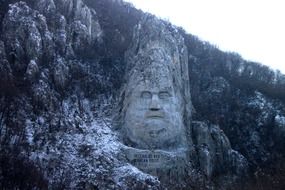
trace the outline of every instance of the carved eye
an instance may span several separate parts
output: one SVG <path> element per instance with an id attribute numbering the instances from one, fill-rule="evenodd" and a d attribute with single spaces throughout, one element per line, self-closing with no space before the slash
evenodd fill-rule
<path id="1" fill-rule="evenodd" d="M 143 91 L 141 94 L 141 98 L 150 99 L 152 98 L 152 96 L 151 92 L 147 91 Z"/>
<path id="2" fill-rule="evenodd" d="M 165 91 L 164 92 L 160 92 L 159 94 L 159 98 L 162 99 L 166 99 L 170 97 L 171 97 L 170 93 L 169 93 Z"/>

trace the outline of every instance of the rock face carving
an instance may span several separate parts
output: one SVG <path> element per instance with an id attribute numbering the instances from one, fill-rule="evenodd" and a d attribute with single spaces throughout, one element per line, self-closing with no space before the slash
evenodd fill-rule
<path id="1" fill-rule="evenodd" d="M 134 147 L 144 149 L 163 149 L 167 150 L 172 148 L 176 148 L 182 145 L 185 145 L 185 131 L 182 119 L 182 99 L 179 91 L 175 91 L 171 74 L 167 64 L 173 64 L 169 58 L 163 59 L 165 53 L 161 46 L 160 49 L 151 49 L 148 53 L 149 56 L 153 56 L 150 64 L 139 74 L 133 74 L 130 78 L 128 84 L 130 88 L 129 97 L 125 103 L 126 109 L 125 122 L 123 127 L 126 136 L 128 140 Z"/>
<path id="2" fill-rule="evenodd" d="M 162 177 L 161 174 L 171 170 L 171 177 L 183 176 L 181 173 L 186 165 L 187 156 L 187 152 L 192 143 L 189 138 L 191 110 L 190 93 L 188 84 L 187 51 L 183 43 L 183 39 L 173 27 L 167 25 L 155 18 L 148 16 L 135 28 L 134 42 L 126 55 L 127 66 L 126 83 L 122 91 L 122 108 L 120 114 L 122 139 L 126 146 L 125 151 L 127 159 L 134 165 L 144 171 Z M 151 27 L 160 27 L 160 30 Z"/>

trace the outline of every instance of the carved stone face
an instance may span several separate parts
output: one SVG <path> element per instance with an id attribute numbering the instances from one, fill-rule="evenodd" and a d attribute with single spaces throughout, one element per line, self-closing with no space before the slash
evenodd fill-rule
<path id="1" fill-rule="evenodd" d="M 125 132 L 125 137 L 135 148 L 150 149 L 167 149 L 176 148 L 182 144 L 184 132 L 182 119 L 181 92 L 175 92 L 173 83 L 173 79 L 168 68 L 162 64 L 157 64 L 157 66 L 150 67 L 144 71 L 143 77 L 134 76 L 128 80 L 133 80 L 129 84 L 132 89 L 129 96 L 124 102 L 126 110 L 124 124 L 123 128 Z"/>

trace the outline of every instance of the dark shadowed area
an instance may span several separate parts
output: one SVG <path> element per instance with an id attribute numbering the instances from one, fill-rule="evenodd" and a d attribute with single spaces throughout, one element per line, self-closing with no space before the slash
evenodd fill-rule
<path id="1" fill-rule="evenodd" d="M 0 159 L 0 189 L 166 189 L 285 189 L 285 76 L 257 63 L 246 61 L 236 53 L 222 51 L 179 28 L 136 9 L 131 5 L 120 0 L 41 0 L 37 1 L 27 0 L 0 0 Z M 191 141 L 187 155 L 189 159 L 182 179 L 167 182 L 141 170 L 129 161 L 122 151 L 123 143 L 114 122 L 119 108 L 125 106 L 120 93 L 126 82 L 130 49 L 134 43 L 135 29 L 147 16 L 151 21 L 140 40 L 152 40 L 153 34 L 170 35 L 172 42 L 178 47 L 174 52 L 181 56 L 180 46 L 187 49 L 187 64 L 189 75 L 183 82 L 190 86 L 191 97 L 186 96 L 183 116 L 188 137 Z M 147 52 L 143 45 L 136 50 L 143 54 Z M 164 147 L 156 141 L 155 147 Z M 166 52 L 173 47 L 167 45 Z"/>

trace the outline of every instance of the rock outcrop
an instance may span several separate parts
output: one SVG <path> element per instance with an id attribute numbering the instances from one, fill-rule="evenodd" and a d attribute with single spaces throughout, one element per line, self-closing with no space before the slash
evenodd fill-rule
<path id="1" fill-rule="evenodd" d="M 285 122 L 285 76 L 258 64 L 246 61 L 236 54 L 226 53 L 174 26 L 169 23 L 137 10 L 127 3 L 120 0 L 41 0 L 37 1 L 27 0 L 0 1 L 0 167 L 0 186 L 4 189 L 130 189 L 256 189 L 261 186 L 267 189 L 284 189 Z M 155 97 L 172 95 L 177 117 L 167 124 L 181 126 L 181 130 L 171 130 L 165 133 L 164 129 L 156 131 L 147 131 L 151 142 L 144 145 L 135 145 L 141 141 L 145 141 L 144 137 L 124 139 L 116 127 L 122 125 L 123 114 L 114 118 L 114 112 L 121 113 L 129 106 L 128 94 L 121 91 L 128 82 L 136 89 L 135 78 L 150 73 L 156 90 L 160 81 L 170 81 L 175 91 L 154 92 Z M 134 152 L 150 155 L 146 160 L 158 159 L 156 152 L 163 158 L 161 162 L 153 162 L 151 166 L 167 171 L 174 167 L 169 176 L 149 171 L 140 166 Z M 145 73 L 145 67 L 152 61 L 157 62 L 155 66 L 171 64 L 167 69 L 150 69 Z M 171 80 L 167 79 L 167 72 L 171 73 Z M 158 140 L 152 140 L 151 136 L 156 136 Z M 130 154 L 125 152 L 133 148 Z"/>
<path id="2" fill-rule="evenodd" d="M 225 188 L 226 185 L 233 185 L 232 183 L 238 178 L 245 178 L 248 173 L 248 162 L 245 157 L 238 152 L 232 149 L 231 145 L 229 140 L 222 130 L 216 125 L 209 125 L 203 122 L 199 122 L 195 121 L 197 122 L 193 122 L 193 135 L 197 153 L 196 153 L 198 161 L 199 167 L 203 172 L 207 178 L 211 179 L 216 178 L 222 181 L 216 181 L 220 185 L 219 189 Z"/>

